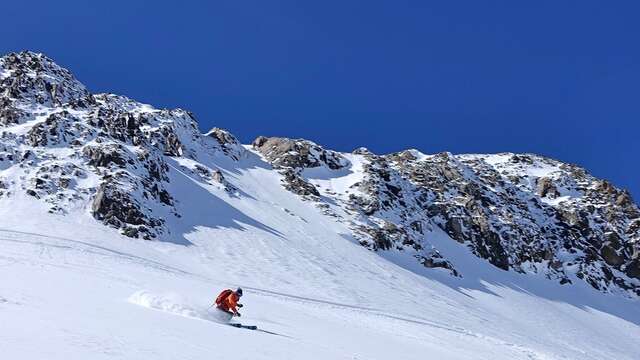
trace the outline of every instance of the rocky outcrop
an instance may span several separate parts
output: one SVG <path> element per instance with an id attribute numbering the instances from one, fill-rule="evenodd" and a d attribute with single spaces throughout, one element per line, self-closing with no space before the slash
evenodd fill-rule
<path id="1" fill-rule="evenodd" d="M 296 194 L 304 196 L 310 196 L 319 197 L 320 194 L 316 188 L 305 180 L 297 173 L 291 169 L 286 169 L 282 171 L 284 177 L 283 182 L 285 188 L 290 191 Z"/>
<path id="2" fill-rule="evenodd" d="M 140 204 L 132 197 L 127 192 L 122 190 L 122 184 L 112 178 L 107 178 L 100 186 L 97 191 L 93 200 L 91 209 L 94 216 L 106 224 L 122 230 L 124 235 L 135 237 L 141 236 L 148 240 L 153 238 L 157 235 L 152 229 L 159 227 L 163 224 L 162 220 L 149 217 L 141 209 Z"/>
<path id="3" fill-rule="evenodd" d="M 30 118 L 29 114 L 24 111 L 12 106 L 11 101 L 5 100 L 0 99 L 0 126 L 6 126 L 11 125 L 18 124 Z"/>
<path id="4" fill-rule="evenodd" d="M 274 166 L 280 168 L 290 168 L 294 169 L 313 168 L 324 166 L 330 169 L 335 170 L 348 166 L 348 161 L 340 154 L 336 152 L 324 149 L 315 143 L 305 140 L 296 140 L 285 138 L 272 137 L 270 138 L 261 136 L 254 140 L 252 144 L 253 148 L 258 151 Z"/>
<path id="5" fill-rule="evenodd" d="M 556 187 L 553 183 L 553 180 L 549 178 L 544 177 L 537 179 L 537 194 L 543 198 L 547 197 L 553 199 L 554 199 L 560 196 L 560 194 Z"/>
<path id="6" fill-rule="evenodd" d="M 245 150 L 238 140 L 232 134 L 225 130 L 220 128 L 215 127 L 205 134 L 208 137 L 214 140 L 220 148 L 224 154 L 235 160 L 239 160 L 244 154 Z"/>
<path id="7" fill-rule="evenodd" d="M 84 106 L 92 102 L 91 95 L 83 85 L 73 77 L 69 71 L 59 66 L 46 56 L 30 52 L 22 52 L 8 54 L 0 59 L 0 66 L 5 74 L 0 80 L 0 93 L 4 93 L 9 102 L 13 104 L 19 103 L 32 106 L 37 104 L 44 106 L 55 106 L 72 103 L 78 106 Z"/>
<path id="8" fill-rule="evenodd" d="M 324 167 L 330 170 L 337 170 L 348 166 L 349 162 L 340 154 L 336 152 L 324 149 L 315 143 L 305 140 L 297 140 L 275 137 L 269 138 L 261 136 L 254 140 L 252 147 L 265 157 L 275 168 L 279 170 L 283 176 L 283 186 L 288 190 L 296 194 L 308 197 L 317 198 L 320 194 L 314 186 L 305 180 L 301 173 L 304 169 Z"/>
<path id="9" fill-rule="evenodd" d="M 88 158 L 88 164 L 97 167 L 107 167 L 114 166 L 122 168 L 126 166 L 126 162 L 122 155 L 123 149 L 120 145 L 112 143 L 113 144 L 107 144 L 100 146 L 93 146 L 89 145 L 83 148 L 83 154 Z"/>

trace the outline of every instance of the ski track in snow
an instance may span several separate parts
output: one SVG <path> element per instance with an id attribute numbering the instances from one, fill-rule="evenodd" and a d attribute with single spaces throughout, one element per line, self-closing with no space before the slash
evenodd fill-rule
<path id="1" fill-rule="evenodd" d="M 111 259 L 126 260 L 143 268 L 147 268 L 179 276 L 195 277 L 200 280 L 212 281 L 211 280 L 171 266 L 120 251 L 82 241 L 67 238 L 36 233 L 5 229 L 0 229 L 0 241 L 39 247 L 40 257 L 55 258 L 47 249 L 53 249 L 64 252 L 77 252 Z M 332 312 L 340 311 L 352 313 L 351 317 L 358 317 L 367 316 L 381 319 L 385 321 L 406 323 L 433 328 L 450 332 L 467 337 L 472 337 L 500 346 L 512 347 L 532 359 L 543 359 L 540 357 L 528 356 L 535 353 L 522 346 L 513 344 L 472 332 L 460 327 L 455 327 L 421 318 L 409 318 L 383 311 L 379 309 L 341 303 L 289 294 L 253 287 L 245 287 L 248 293 L 259 296 L 268 297 L 284 302 L 292 302 L 307 307 L 320 307 Z M 165 294 L 159 295 L 141 289 L 133 294 L 126 300 L 130 303 L 159 311 L 192 319 L 222 324 L 208 309 L 201 309 L 185 300 L 176 294 Z M 267 330 L 261 329 L 263 333 L 288 337 L 287 335 Z M 0 298 L 0 304 L 11 303 L 4 298 Z M 62 264 L 49 263 L 54 267 Z"/>
<path id="2" fill-rule="evenodd" d="M 0 241 L 7 241 L 40 246 L 44 249 L 51 247 L 63 250 L 84 252 L 100 256 L 122 258 L 133 261 L 144 267 L 150 266 L 154 269 L 173 273 L 177 275 L 186 275 L 210 281 L 214 279 L 207 278 L 151 260 L 81 241 L 31 232 L 27 232 L 5 229 L 0 229 L 0 233 L 4 233 L 6 237 L 0 237 Z M 258 288 L 245 286 L 244 289 L 263 296 L 268 296 L 288 301 L 294 301 L 305 304 L 313 304 L 333 309 L 341 309 L 417 324 L 434 327 L 467 335 L 475 336 L 477 335 L 460 328 L 451 327 L 424 319 L 411 319 L 384 312 L 380 309 L 359 306 L 305 297 Z M 154 295 L 143 290 L 132 295 L 129 301 L 136 304 L 147 307 L 188 317 L 209 320 L 209 315 L 196 310 L 190 307 L 172 301 L 169 297 L 177 299 L 177 295 Z M 40 240 L 18 240 L 25 236 L 68 242 L 80 245 L 81 248 L 45 242 Z"/>
<path id="3" fill-rule="evenodd" d="M 501 339 L 462 327 L 414 315 L 410 317 L 386 311 L 376 307 L 362 306 L 298 295 L 251 286 L 243 286 L 250 295 L 272 299 L 289 307 L 298 307 L 307 311 L 311 310 L 325 312 L 330 316 L 338 315 L 349 322 L 364 323 L 373 321 L 374 327 L 406 327 L 413 328 L 417 326 L 426 329 L 420 333 L 428 334 L 435 330 L 448 332 L 457 337 L 476 340 L 494 347 L 505 349 L 511 349 L 523 359 L 542 359 L 551 358 L 524 345 Z M 124 263 L 151 271 L 170 275 L 177 278 L 188 278 L 200 282 L 224 284 L 225 282 L 207 275 L 202 275 L 171 265 L 104 245 L 94 244 L 95 240 L 80 240 L 6 228 L 0 230 L 0 242 L 4 242 L 35 247 L 41 262 L 48 265 L 72 269 L 86 265 L 73 263 L 81 256 L 93 256 L 108 262 Z M 134 304 L 183 317 L 214 322 L 209 313 L 196 304 L 186 302 L 175 294 L 159 295 L 149 291 L 138 291 L 128 297 L 128 302 Z M 416 336 L 414 330 L 402 335 L 420 342 L 427 341 L 422 335 Z M 227 286 L 236 286 L 241 284 L 227 282 Z M 5 256 L 14 262 L 22 260 Z M 60 258 L 66 259 L 62 263 L 54 260 Z M 72 256 L 53 253 L 53 251 L 63 254 L 78 254 Z M 302 343 L 314 344 L 304 340 L 298 340 Z M 585 359 L 593 358 L 585 354 Z M 101 264 L 93 264 L 95 268 Z"/>
<path id="4" fill-rule="evenodd" d="M 141 266 L 150 266 L 155 269 L 163 271 L 171 272 L 177 275 L 186 275 L 201 278 L 202 277 L 155 261 L 124 253 L 115 250 L 81 241 L 30 232 L 26 232 L 4 229 L 0 229 L 0 233 L 18 234 L 18 237 L 0 237 L 0 241 L 8 241 L 45 247 L 52 247 L 64 250 L 76 251 L 109 257 L 121 257 L 129 260 L 133 260 Z M 385 312 L 379 309 L 341 303 L 305 297 L 252 287 L 245 286 L 244 289 L 263 296 L 268 296 L 287 301 L 293 301 L 305 304 L 312 304 L 325 307 L 333 310 L 338 309 L 350 311 L 416 324 L 437 328 L 470 336 L 483 337 L 461 328 L 452 327 L 422 318 L 412 319 Z M 145 291 L 135 292 L 129 299 L 129 302 L 162 311 L 197 319 L 212 320 L 210 314 L 199 311 L 187 305 L 175 301 L 179 298 L 176 294 L 170 295 L 155 295 Z M 18 240 L 19 235 L 24 235 L 79 244 L 86 248 L 80 248 L 48 243 L 37 240 L 32 241 L 24 240 Z M 210 282 L 213 279 L 207 278 Z"/>
<path id="5" fill-rule="evenodd" d="M 141 290 L 131 295 L 128 300 L 130 303 L 157 310 L 194 319 L 213 321 L 218 320 L 209 312 L 195 309 L 191 306 L 187 304 L 176 294 L 172 294 L 156 295 L 144 290 Z"/>
<path id="6" fill-rule="evenodd" d="M 44 248 L 49 247 L 97 255 L 114 258 L 120 258 L 135 262 L 143 266 L 150 267 L 154 269 L 171 273 L 178 275 L 184 275 L 197 276 L 196 274 L 190 273 L 180 269 L 145 258 L 115 250 L 103 246 L 95 245 L 87 242 L 61 237 L 52 236 L 31 232 L 27 232 L 0 228 L 0 232 L 5 236 L 0 237 L 0 241 L 15 242 L 40 246 Z M 39 240 L 24 240 L 25 236 L 38 238 L 71 243 L 72 245 L 63 245 L 55 243 L 49 243 Z"/>
<path id="7" fill-rule="evenodd" d="M 387 319 L 426 326 L 457 333 L 461 335 L 477 338 L 499 346 L 511 347 L 524 354 L 530 359 L 546 359 L 535 352 L 523 346 L 499 340 L 494 338 L 471 332 L 461 328 L 451 327 L 426 320 L 414 320 L 376 311 L 377 310 L 348 305 L 328 302 L 320 300 L 305 298 L 284 294 L 270 292 L 259 289 L 251 288 L 254 292 L 276 296 L 281 299 L 290 299 L 308 304 L 309 303 L 323 305 L 327 305 L 334 310 L 338 309 L 355 312 L 362 315 L 371 315 Z M 226 320 L 216 317 L 214 308 L 200 309 L 195 309 L 194 306 L 187 303 L 177 294 L 166 294 L 160 295 L 141 290 L 131 295 L 128 300 L 130 303 L 151 309 L 196 320 L 210 321 L 219 324 L 226 324 Z M 258 331 L 270 334 L 292 338 L 290 336 L 262 329 L 258 329 Z"/>

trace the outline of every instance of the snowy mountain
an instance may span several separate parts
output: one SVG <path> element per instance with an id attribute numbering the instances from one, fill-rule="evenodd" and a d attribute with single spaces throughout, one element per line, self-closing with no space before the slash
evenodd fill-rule
<path id="1" fill-rule="evenodd" d="M 252 359 L 381 358 L 435 358 L 634 359 L 640 351 L 637 339 L 640 334 L 640 211 L 629 194 L 575 166 L 531 154 L 455 155 L 448 153 L 425 155 L 415 149 L 379 156 L 362 147 L 349 154 L 333 151 L 307 140 L 259 137 L 250 145 L 243 145 L 230 133 L 217 127 L 202 135 L 193 114 L 181 109 L 160 110 L 116 94 L 91 94 L 71 73 L 40 53 L 23 52 L 0 57 L 0 264 L 4 275 L 0 287 L 0 337 L 14 358 L 209 358 L 211 354 Z M 247 289 L 245 317 L 266 331 L 253 333 L 212 322 L 207 307 L 220 288 L 240 285 Z"/>
<path id="2" fill-rule="evenodd" d="M 465 276 L 456 269 L 456 264 L 443 257 L 427 234 L 435 228 L 443 230 L 454 240 L 465 245 L 475 254 L 501 269 L 527 273 L 541 273 L 564 284 L 584 280 L 596 289 L 636 296 L 640 294 L 640 211 L 628 192 L 617 189 L 606 181 L 595 178 L 579 167 L 539 156 L 526 154 L 468 155 L 453 155 L 449 153 L 426 155 L 414 150 L 381 156 L 360 148 L 352 154 L 341 154 L 325 150 L 310 141 L 260 137 L 252 145 L 277 169 L 281 169 L 286 188 L 325 209 L 326 213 L 345 222 L 362 245 L 377 251 L 395 251 L 411 255 L 426 267 L 447 269 L 453 276 Z"/>

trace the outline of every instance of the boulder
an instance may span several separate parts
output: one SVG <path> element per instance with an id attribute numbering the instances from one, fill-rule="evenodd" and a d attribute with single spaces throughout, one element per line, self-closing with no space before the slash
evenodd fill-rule
<path id="1" fill-rule="evenodd" d="M 608 264 L 612 266 L 617 267 L 623 264 L 624 262 L 624 258 L 617 253 L 615 249 L 611 246 L 607 244 L 606 244 L 601 248 L 600 253 L 602 257 L 605 261 Z"/>
<path id="2" fill-rule="evenodd" d="M 90 144 L 83 149 L 83 155 L 89 159 L 88 164 L 97 167 L 109 167 L 112 163 L 119 167 L 123 167 L 127 164 L 122 155 L 123 150 L 121 146 L 114 144 L 107 144 L 105 145 L 91 146 Z"/>
<path id="3" fill-rule="evenodd" d="M 467 237 L 464 230 L 465 228 L 464 223 L 463 225 L 464 220 L 458 217 L 451 217 L 447 219 L 444 230 L 455 240 L 459 242 L 464 242 Z"/>
<path id="4" fill-rule="evenodd" d="M 554 184 L 552 179 L 545 177 L 537 179 L 537 194 L 541 197 L 545 198 L 546 197 L 554 199 L 560 196 L 559 192 Z"/>
<path id="5" fill-rule="evenodd" d="M 631 277 L 640 280 L 640 259 L 636 258 L 626 265 L 626 274 Z"/>

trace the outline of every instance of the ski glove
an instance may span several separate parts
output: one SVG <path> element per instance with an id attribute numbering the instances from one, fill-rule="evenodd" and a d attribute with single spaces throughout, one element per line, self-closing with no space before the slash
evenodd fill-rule
<path id="1" fill-rule="evenodd" d="M 243 306 L 244 305 L 239 303 L 237 304 L 236 304 L 238 308 L 242 308 Z"/>
<path id="2" fill-rule="evenodd" d="M 241 315 L 238 311 L 237 313 L 236 311 L 235 316 L 240 317 L 241 317 Z"/>

